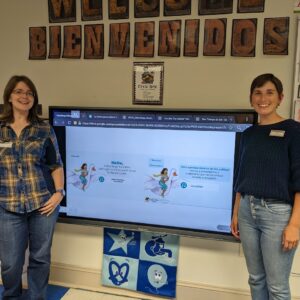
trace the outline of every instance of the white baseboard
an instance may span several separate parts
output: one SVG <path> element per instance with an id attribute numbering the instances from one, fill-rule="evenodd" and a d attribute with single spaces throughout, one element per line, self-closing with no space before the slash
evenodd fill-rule
<path id="1" fill-rule="evenodd" d="M 95 269 L 84 268 L 77 266 L 58 263 L 52 263 L 51 266 L 50 283 L 62 286 L 111 294 L 153 300 L 165 300 L 166 298 L 159 297 L 127 290 L 126 289 L 105 287 L 101 285 L 101 270 Z M 177 300 L 197 300 L 201 299 L 206 300 L 249 300 L 251 299 L 249 291 L 241 289 L 235 289 L 198 283 L 183 281 L 177 281 Z M 300 297 L 293 297 L 292 300 L 300 300 Z M 26 272 L 23 276 L 26 286 Z"/>
<path id="2" fill-rule="evenodd" d="M 51 268 L 50 283 L 74 288 L 83 289 L 105 293 L 147 299 L 156 300 L 160 299 L 164 300 L 167 298 L 163 298 L 140 293 L 118 288 L 114 288 L 106 287 L 101 285 L 101 270 L 83 268 L 75 266 L 57 263 L 52 263 Z M 177 300 L 197 300 L 201 299 L 210 300 L 249 300 L 251 299 L 249 291 L 236 289 L 227 288 L 195 283 L 179 281 L 177 284 Z"/>

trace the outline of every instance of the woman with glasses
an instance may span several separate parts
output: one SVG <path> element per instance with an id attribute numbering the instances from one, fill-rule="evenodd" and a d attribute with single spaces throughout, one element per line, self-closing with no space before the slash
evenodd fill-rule
<path id="1" fill-rule="evenodd" d="M 54 229 L 59 210 L 59 205 L 64 195 L 64 172 L 56 138 L 53 130 L 50 125 L 39 118 L 37 113 L 38 97 L 36 88 L 32 81 L 26 76 L 13 76 L 6 85 L 3 96 L 4 106 L 0 119 L 0 250 L 1 273 L 4 290 L 2 299 L 20 299 L 22 292 L 22 273 L 26 249 L 29 247 L 29 262 L 27 271 L 28 283 L 28 291 L 26 299 L 46 299 L 46 293 L 49 276 L 50 264 L 50 251 Z"/>
<path id="2" fill-rule="evenodd" d="M 231 227 L 233 235 L 241 240 L 249 274 L 249 283 L 253 300 L 258 300 L 278 299 L 285 300 L 291 299 L 289 284 L 289 280 L 293 259 L 299 240 L 300 216 L 300 124 L 291 119 L 285 119 L 277 113 L 277 108 L 283 100 L 283 89 L 281 81 L 272 74 L 262 74 L 253 80 L 250 90 L 250 101 L 252 106 L 259 115 L 259 124 L 251 127 L 243 132 L 241 142 L 240 157 L 235 185 L 236 197 Z"/>

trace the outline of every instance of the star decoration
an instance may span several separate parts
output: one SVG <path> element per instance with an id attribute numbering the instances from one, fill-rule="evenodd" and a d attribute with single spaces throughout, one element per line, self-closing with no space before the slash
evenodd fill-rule
<path id="1" fill-rule="evenodd" d="M 132 236 L 127 236 L 124 231 L 125 230 L 121 230 L 119 234 L 108 233 L 108 234 L 114 242 L 109 251 L 111 252 L 112 251 L 121 248 L 127 255 L 127 247 L 129 242 L 134 239 L 134 233 L 132 233 Z"/>

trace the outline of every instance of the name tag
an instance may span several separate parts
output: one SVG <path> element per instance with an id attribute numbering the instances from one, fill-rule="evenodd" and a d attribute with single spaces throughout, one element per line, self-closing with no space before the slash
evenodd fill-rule
<path id="1" fill-rule="evenodd" d="M 11 142 L 0 142 L 0 148 L 12 148 L 13 143 Z"/>
<path id="2" fill-rule="evenodd" d="M 269 136 L 278 137 L 284 137 L 285 135 L 285 130 L 271 130 Z"/>

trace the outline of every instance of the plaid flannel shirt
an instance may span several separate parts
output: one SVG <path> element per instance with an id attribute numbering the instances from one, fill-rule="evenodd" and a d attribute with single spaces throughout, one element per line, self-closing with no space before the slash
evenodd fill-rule
<path id="1" fill-rule="evenodd" d="M 39 208 L 47 201 L 55 191 L 54 183 L 51 174 L 53 170 L 63 166 L 58 147 L 57 140 L 53 129 L 47 122 L 39 122 L 33 123 L 23 129 L 18 138 L 10 126 L 2 122 L 0 125 L 0 205 L 5 209 L 12 212 L 21 213 L 30 212 Z"/>

